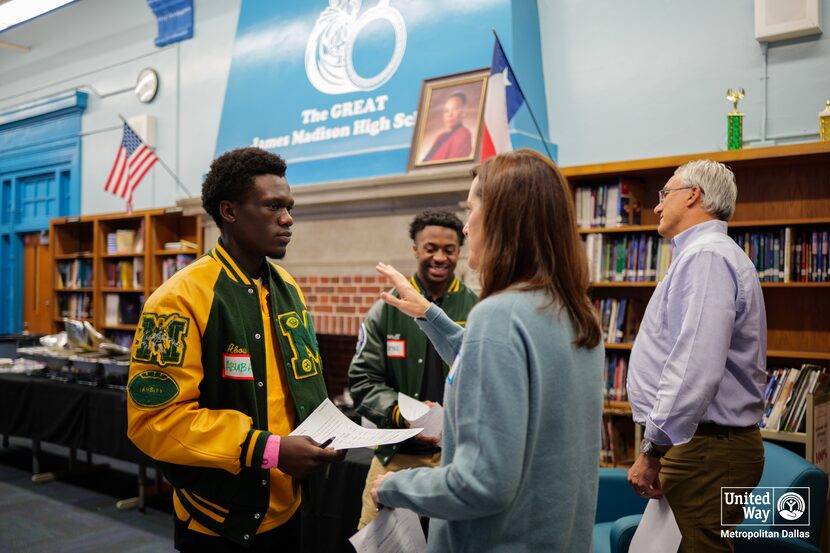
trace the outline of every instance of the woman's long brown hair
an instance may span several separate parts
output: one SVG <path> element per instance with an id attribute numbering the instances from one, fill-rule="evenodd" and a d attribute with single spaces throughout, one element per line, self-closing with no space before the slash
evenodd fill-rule
<path id="1" fill-rule="evenodd" d="M 601 331 L 596 312 L 588 296 L 589 280 L 587 258 L 577 233 L 572 192 L 565 178 L 554 163 L 544 156 L 530 149 L 522 149 L 492 157 L 474 171 L 478 179 L 478 193 L 481 198 L 483 242 L 480 264 L 482 287 L 481 299 L 511 288 L 526 290 L 543 289 L 550 295 L 554 306 L 561 305 L 567 310 L 576 334 L 575 345 L 579 347 L 594 347 L 600 343 Z"/>

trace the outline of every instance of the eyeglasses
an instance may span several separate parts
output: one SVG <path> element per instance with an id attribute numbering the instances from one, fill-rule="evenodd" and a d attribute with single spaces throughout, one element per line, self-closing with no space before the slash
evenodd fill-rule
<path id="1" fill-rule="evenodd" d="M 691 186 L 686 186 L 675 188 L 667 189 L 665 188 L 658 191 L 659 202 L 657 203 L 662 204 L 665 198 L 670 192 L 688 189 L 694 188 L 696 185 L 689 185 Z"/>

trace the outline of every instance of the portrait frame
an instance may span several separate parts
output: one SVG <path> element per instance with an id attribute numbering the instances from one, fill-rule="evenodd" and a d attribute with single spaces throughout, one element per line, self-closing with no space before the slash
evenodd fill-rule
<path id="1" fill-rule="evenodd" d="M 422 84 L 407 171 L 437 166 L 469 163 L 477 160 L 480 152 L 483 117 L 483 111 L 490 68 L 484 68 L 425 80 Z"/>

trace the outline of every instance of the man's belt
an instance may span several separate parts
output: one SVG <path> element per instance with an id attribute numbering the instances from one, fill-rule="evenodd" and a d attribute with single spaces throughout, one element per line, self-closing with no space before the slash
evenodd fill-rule
<path id="1" fill-rule="evenodd" d="M 711 436 L 746 433 L 758 430 L 758 425 L 745 426 L 745 427 L 722 425 L 710 422 L 703 422 L 699 424 L 695 433 L 696 436 Z"/>

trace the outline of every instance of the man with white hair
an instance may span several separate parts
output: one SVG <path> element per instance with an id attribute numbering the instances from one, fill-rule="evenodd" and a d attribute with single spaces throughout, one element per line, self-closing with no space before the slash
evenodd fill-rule
<path id="1" fill-rule="evenodd" d="M 756 487 L 764 465 L 763 446 L 758 424 L 762 417 L 764 388 L 766 381 L 766 320 L 764 300 L 754 264 L 727 234 L 727 222 L 734 212 L 737 192 L 734 176 L 726 166 L 710 160 L 698 160 L 679 167 L 659 193 L 659 202 L 654 211 L 659 217 L 658 233 L 673 242 L 673 259 L 666 277 L 657 286 L 647 308 L 631 354 L 627 387 L 635 422 L 646 426 L 639 454 L 628 474 L 628 481 L 639 495 L 650 498 L 667 497 L 683 537 L 679 551 L 733 551 L 732 540 L 720 537 L 721 523 L 738 524 L 744 519 L 739 505 L 724 507 L 722 522 L 720 487 Z"/>

